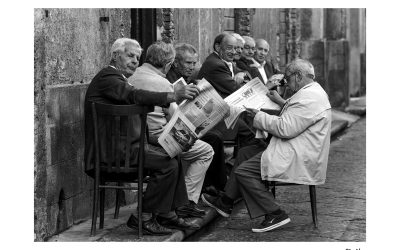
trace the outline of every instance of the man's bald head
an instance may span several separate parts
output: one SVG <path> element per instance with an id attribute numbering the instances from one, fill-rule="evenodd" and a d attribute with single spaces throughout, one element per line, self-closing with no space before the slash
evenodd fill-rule
<path id="1" fill-rule="evenodd" d="M 267 41 L 263 39 L 256 39 L 255 44 L 256 49 L 255 53 L 254 58 L 257 62 L 262 63 L 267 59 L 267 57 L 270 47 Z"/>

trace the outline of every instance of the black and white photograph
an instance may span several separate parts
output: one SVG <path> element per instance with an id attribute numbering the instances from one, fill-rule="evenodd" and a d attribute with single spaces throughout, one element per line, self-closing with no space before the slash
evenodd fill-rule
<path id="1" fill-rule="evenodd" d="M 9 211 L 2 214 L 28 214 L 18 221 L 6 222 L 7 231 L 18 233 L 20 227 L 29 234 L 24 240 L 8 239 L 13 242 L 31 247 L 65 247 L 65 243 L 72 242 L 84 247 L 114 248 L 129 247 L 213 248 L 318 249 L 360 250 L 371 249 L 389 249 L 388 240 L 395 240 L 398 206 L 391 204 L 396 198 L 396 187 L 385 187 L 396 183 L 397 164 L 390 159 L 398 154 L 395 147 L 383 140 L 397 141 L 398 124 L 389 120 L 396 115 L 396 81 L 396 64 L 380 57 L 388 56 L 396 60 L 395 50 L 397 31 L 391 26 L 395 21 L 387 21 L 394 11 L 386 15 L 368 4 L 351 4 L 341 1 L 325 7 L 317 2 L 311 4 L 292 1 L 259 4 L 253 3 L 203 3 L 197 6 L 172 2 L 136 3 L 127 1 L 122 3 L 92 4 L 59 7 L 49 2 L 22 8 L 28 19 L 20 22 L 29 29 L 17 34 L 19 28 L 8 27 L 10 40 L 30 39 L 25 58 L 29 58 L 25 69 L 10 61 L 7 66 L 17 69 L 13 79 L 3 81 L 16 89 L 4 91 L 7 113 L 18 114 L 20 109 L 29 109 L 28 120 L 5 125 L 19 131 L 19 124 L 28 124 L 27 133 L 7 131 L 13 144 L 6 145 L 20 152 L 6 156 L 14 159 L 3 168 L 14 169 L 5 179 L 22 174 L 27 178 L 7 183 Z M 256 104 L 244 107 L 232 123 L 227 122 L 237 109 L 228 97 L 246 90 L 246 83 L 260 84 L 239 95 L 245 98 L 260 96 L 277 107 L 268 109 Z M 199 126 L 188 127 L 179 117 L 173 127 L 169 126 L 182 106 L 194 105 L 190 111 L 202 111 L 206 120 Z M 167 132 L 182 148 L 172 156 L 160 141 Z M 208 99 L 202 98 L 201 80 L 208 82 L 215 94 Z M 17 170 L 18 159 L 26 159 L 28 170 Z M 9 59 L 12 51 L 24 46 L 3 45 Z M 15 18 L 4 19 L 3 26 L 11 26 Z M 27 194 L 14 206 L 20 191 Z M 7 12 L 18 12 L 18 8 L 9 8 Z M 15 188 L 19 182 L 29 187 Z M 29 98 L 17 94 L 26 91 Z M 367 105 L 370 113 L 367 125 Z M 25 98 L 27 103 L 17 104 Z"/>

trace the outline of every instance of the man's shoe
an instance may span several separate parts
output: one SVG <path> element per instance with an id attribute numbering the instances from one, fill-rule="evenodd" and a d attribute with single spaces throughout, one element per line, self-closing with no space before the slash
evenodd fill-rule
<path id="1" fill-rule="evenodd" d="M 190 217 L 203 217 L 205 214 L 205 210 L 201 209 L 197 206 L 195 202 L 191 201 L 189 201 L 189 204 L 176 208 L 176 213 L 178 216 L 179 217 L 185 218 Z"/>
<path id="2" fill-rule="evenodd" d="M 176 217 L 171 219 L 158 216 L 157 219 L 157 221 L 163 226 L 172 229 L 184 230 L 189 229 L 199 229 L 200 227 L 198 224 L 189 222 L 180 217 Z"/>
<path id="3" fill-rule="evenodd" d="M 224 204 L 222 201 L 220 196 L 216 197 L 217 196 L 213 196 L 206 194 L 202 194 L 201 197 L 204 203 L 211 207 L 213 207 L 218 213 L 224 217 L 229 217 L 232 211 L 232 206 Z"/>
<path id="4" fill-rule="evenodd" d="M 168 235 L 172 233 L 173 232 L 169 229 L 160 225 L 154 218 L 150 218 L 152 219 L 145 221 L 144 220 L 142 224 L 143 234 L 148 235 L 155 235 L 159 236 L 164 235 Z M 130 228 L 138 230 L 138 219 L 132 214 L 127 222 L 127 226 Z"/>
<path id="5" fill-rule="evenodd" d="M 266 215 L 264 220 L 259 227 L 255 228 L 252 229 L 252 231 L 257 233 L 262 232 L 266 232 L 284 225 L 290 222 L 291 221 L 287 214 L 282 210 L 281 209 L 281 213 L 277 215 L 271 214 Z"/>

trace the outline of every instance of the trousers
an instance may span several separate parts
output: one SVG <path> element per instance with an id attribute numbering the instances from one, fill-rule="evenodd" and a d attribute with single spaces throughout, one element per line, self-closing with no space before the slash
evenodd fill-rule
<path id="1" fill-rule="evenodd" d="M 266 187 L 264 182 L 261 178 L 261 170 L 260 166 L 261 162 L 261 157 L 263 152 L 260 152 L 255 155 L 249 159 L 241 163 L 234 171 L 234 175 L 236 179 L 240 192 L 245 202 L 248 211 L 251 218 L 255 218 L 274 212 L 280 208 L 278 204 L 276 204 L 275 200 L 272 194 Z"/>
<path id="2" fill-rule="evenodd" d="M 185 181 L 188 197 L 188 199 L 196 203 L 198 202 L 203 184 L 207 170 L 208 169 L 213 158 L 214 152 L 212 147 L 207 143 L 201 140 L 196 140 L 192 147 L 187 151 L 180 154 L 181 160 L 187 167 L 185 175 Z"/>

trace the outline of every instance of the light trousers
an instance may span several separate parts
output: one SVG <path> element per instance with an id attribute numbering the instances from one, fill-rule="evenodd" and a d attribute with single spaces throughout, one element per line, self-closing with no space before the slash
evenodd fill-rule
<path id="1" fill-rule="evenodd" d="M 187 151 L 180 154 L 181 159 L 183 162 L 183 164 L 187 166 L 187 169 L 184 177 L 187 190 L 188 198 L 196 203 L 198 202 L 207 170 L 208 169 L 213 158 L 214 152 L 212 147 L 207 143 L 201 140 L 197 140 L 191 148 Z"/>

